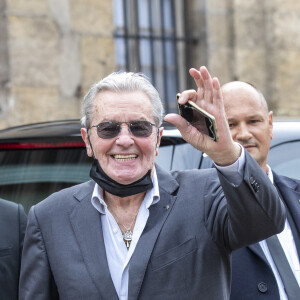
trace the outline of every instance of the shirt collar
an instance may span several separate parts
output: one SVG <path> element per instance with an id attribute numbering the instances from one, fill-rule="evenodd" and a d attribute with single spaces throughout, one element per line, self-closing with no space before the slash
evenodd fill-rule
<path id="1" fill-rule="evenodd" d="M 274 184 L 273 175 L 272 171 L 269 165 L 267 165 L 267 172 L 266 172 L 268 177 L 272 183 L 273 184 Z"/>
<path id="2" fill-rule="evenodd" d="M 159 188 L 156 170 L 154 166 L 154 171 L 152 177 L 153 186 L 152 189 L 148 190 L 143 201 L 143 205 L 148 209 L 152 205 L 156 204 L 160 199 Z M 103 195 L 103 191 L 96 182 L 95 184 L 91 200 L 92 205 L 102 214 L 106 214 L 107 205 L 104 200 Z"/>

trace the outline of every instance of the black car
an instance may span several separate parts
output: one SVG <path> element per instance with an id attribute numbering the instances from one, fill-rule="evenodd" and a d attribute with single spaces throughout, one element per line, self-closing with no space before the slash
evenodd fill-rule
<path id="1" fill-rule="evenodd" d="M 89 174 L 92 162 L 91 158 L 87 156 L 84 143 L 81 137 L 80 130 L 81 126 L 79 120 L 69 120 L 67 121 L 60 121 L 39 123 L 9 128 L 4 130 L 0 130 L 0 198 L 6 199 L 23 204 L 26 211 L 34 204 L 42 200 L 52 193 L 64 188 L 86 181 L 90 179 Z M 161 142 L 163 148 L 183 144 L 184 141 L 176 130 L 167 130 Z M 172 153 L 169 147 L 166 156 Z M 169 168 L 165 163 L 165 168 Z"/>
<path id="2" fill-rule="evenodd" d="M 89 175 L 92 159 L 87 156 L 84 143 L 81 138 L 80 131 L 81 126 L 79 120 L 69 120 L 32 124 L 10 128 L 0 131 L 0 197 L 6 199 L 23 204 L 26 211 L 34 204 L 42 200 L 52 193 L 64 188 L 89 180 Z M 300 179 L 300 157 L 299 153 L 300 145 L 300 122 L 274 122 L 274 137 L 269 155 L 269 163 L 274 170 L 281 174 L 291 177 Z M 173 170 L 199 168 L 208 168 L 212 166 L 212 162 L 206 154 L 197 150 L 183 140 L 178 130 L 164 123 L 164 133 L 156 162 L 162 167 L 168 170 Z"/>
<path id="3" fill-rule="evenodd" d="M 270 150 L 268 156 L 268 163 L 271 167 L 274 170 L 279 174 L 300 180 L 300 121 L 278 121 L 273 123 L 273 127 L 274 137 L 271 142 Z M 170 170 L 200 168 L 208 168 L 212 166 L 212 160 L 204 153 L 202 153 L 195 149 L 189 144 L 185 143 L 180 145 L 172 146 L 167 146 L 161 149 L 157 162 L 162 166 Z M 174 130 L 173 135 L 180 136 L 178 131 Z M 168 135 L 168 129 L 166 133 Z"/>

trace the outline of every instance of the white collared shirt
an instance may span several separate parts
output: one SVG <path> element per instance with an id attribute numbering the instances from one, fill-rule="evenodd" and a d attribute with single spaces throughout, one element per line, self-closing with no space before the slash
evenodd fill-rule
<path id="1" fill-rule="evenodd" d="M 283 249 L 293 272 L 300 287 L 300 267 L 299 260 L 296 247 L 290 226 L 287 219 L 286 220 L 284 229 L 281 233 L 277 234 L 277 236 Z M 289 300 L 285 292 L 284 285 L 271 255 L 267 245 L 266 240 L 264 240 L 259 243 L 271 267 L 277 282 L 278 287 L 281 300 Z M 274 184 L 273 179 L 273 175 L 270 167 L 267 165 L 268 169 L 267 174 L 271 182 Z"/>
<path id="2" fill-rule="evenodd" d="M 152 178 L 153 184 L 153 188 L 147 192 L 139 210 L 134 227 L 132 240 L 128 251 L 123 239 L 122 233 L 116 221 L 108 209 L 103 197 L 103 192 L 96 183 L 92 197 L 92 205 L 100 212 L 101 216 L 102 228 L 108 264 L 112 280 L 120 300 L 127 300 L 128 296 L 128 289 L 129 271 L 130 259 L 147 222 L 149 215 L 149 207 L 160 200 L 158 183 L 156 171 L 155 169 Z"/>
<path id="3" fill-rule="evenodd" d="M 92 204 L 97 210 L 101 216 L 102 229 L 104 240 L 108 264 L 112 280 L 119 298 L 121 300 L 128 300 L 128 294 L 129 272 L 130 259 L 147 222 L 149 215 L 149 207 L 160 200 L 159 188 L 157 176 L 155 168 L 152 178 L 153 186 L 152 190 L 148 190 L 142 203 L 139 210 L 133 230 L 133 235 L 129 250 L 127 250 L 122 234 L 115 219 L 109 211 L 103 197 L 103 191 L 96 183 L 95 185 L 91 200 Z M 241 155 L 237 161 L 230 166 L 222 167 L 216 165 L 216 167 L 232 184 L 237 185 L 242 181 L 243 169 L 245 162 L 245 155 L 243 147 L 242 148 Z"/>

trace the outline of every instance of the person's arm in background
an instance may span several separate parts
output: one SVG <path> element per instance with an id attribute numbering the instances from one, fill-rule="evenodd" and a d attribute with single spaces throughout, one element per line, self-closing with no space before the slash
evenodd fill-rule
<path id="1" fill-rule="evenodd" d="M 43 238 L 35 213 L 35 205 L 29 210 L 27 228 L 25 236 L 21 267 L 19 290 L 19 299 L 24 300 L 26 299 L 31 300 L 33 295 L 39 295 L 38 300 L 52 300 L 59 299 L 48 260 Z"/>
<path id="2" fill-rule="evenodd" d="M 7 299 L 14 300 L 18 299 L 18 288 L 23 241 L 26 228 L 26 215 L 23 206 L 8 200 L 0 199 L 0 271 L 0 299 Z"/>

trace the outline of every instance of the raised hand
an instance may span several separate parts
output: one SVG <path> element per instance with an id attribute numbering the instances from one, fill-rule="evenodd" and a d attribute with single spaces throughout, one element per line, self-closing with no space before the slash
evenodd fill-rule
<path id="1" fill-rule="evenodd" d="M 165 121 L 169 122 L 176 126 L 181 133 L 183 138 L 194 147 L 206 153 L 217 164 L 222 166 L 229 165 L 236 161 L 238 159 L 241 150 L 239 145 L 232 140 L 225 114 L 222 95 L 219 82 L 217 78 L 211 78 L 211 77 L 206 67 L 202 66 L 199 70 L 193 68 L 189 71 L 197 86 L 197 90 L 187 90 L 181 93 L 179 100 L 179 104 L 184 104 L 189 100 L 193 101 L 199 106 L 214 116 L 216 120 L 219 136 L 218 142 L 213 141 L 207 136 L 200 132 L 179 115 L 175 114 L 169 114 L 165 116 Z"/>

